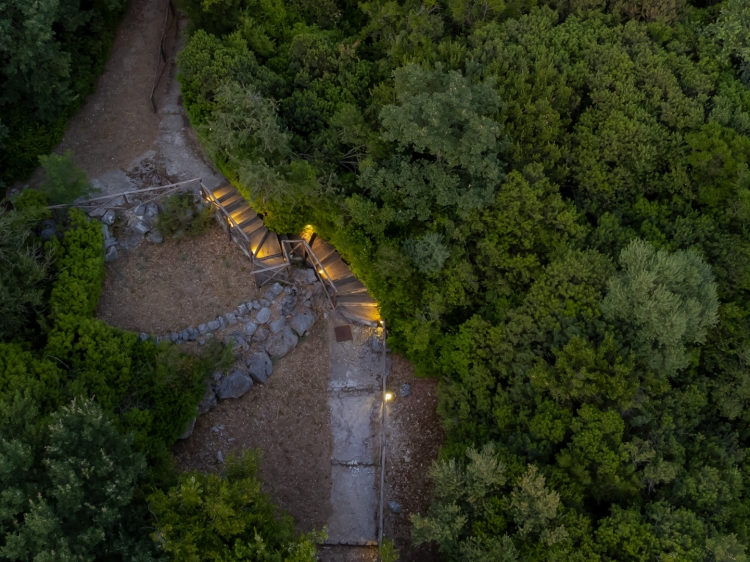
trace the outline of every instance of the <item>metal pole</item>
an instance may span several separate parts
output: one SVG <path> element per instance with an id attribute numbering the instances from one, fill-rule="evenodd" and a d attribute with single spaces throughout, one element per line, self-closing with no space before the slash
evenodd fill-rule
<path id="1" fill-rule="evenodd" d="M 383 331 L 382 373 L 382 398 L 381 441 L 381 467 L 380 490 L 379 521 L 378 544 L 379 551 L 378 554 L 378 561 L 380 561 L 380 547 L 382 546 L 384 521 L 384 489 L 386 462 L 386 430 L 387 416 L 386 383 L 387 379 L 386 366 L 386 330 L 385 321 L 381 320 Z"/>

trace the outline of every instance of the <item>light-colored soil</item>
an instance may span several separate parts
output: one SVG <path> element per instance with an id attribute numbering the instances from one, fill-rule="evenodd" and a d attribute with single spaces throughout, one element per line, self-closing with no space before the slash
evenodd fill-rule
<path id="1" fill-rule="evenodd" d="M 106 276 L 97 316 L 110 325 L 137 332 L 155 333 L 161 335 L 209 321 L 236 308 L 240 303 L 255 299 L 258 295 L 249 260 L 235 243 L 231 242 L 219 226 L 213 223 L 209 232 L 195 239 L 167 240 L 160 244 L 144 243 L 131 252 L 120 250 L 120 257 L 106 265 Z"/>
<path id="2" fill-rule="evenodd" d="M 389 404 L 384 517 L 384 533 L 386 537 L 393 539 L 400 554 L 399 562 L 437 562 L 439 558 L 435 549 L 429 545 L 414 547 L 411 543 L 411 525 L 409 517 L 413 513 L 426 514 L 430 504 L 431 484 L 428 475 L 429 468 L 437 458 L 444 435 L 441 418 L 437 413 L 437 379 L 414 378 L 412 365 L 400 355 L 393 354 L 392 367 L 387 386 L 395 397 Z M 387 505 L 391 500 L 399 503 L 402 509 L 400 514 L 392 514 Z M 411 384 L 411 395 L 400 398 L 399 388 L 406 383 Z"/>
<path id="3" fill-rule="evenodd" d="M 173 452 L 181 470 L 197 469 L 204 472 L 218 472 L 222 467 L 215 456 L 218 450 L 224 455 L 246 448 L 259 448 L 262 452 L 260 475 L 264 482 L 264 489 L 281 509 L 291 514 L 299 530 L 305 532 L 324 527 L 330 514 L 332 440 L 327 396 L 328 376 L 328 346 L 325 321 L 321 319 L 316 324 L 311 334 L 302 340 L 292 352 L 275 364 L 273 373 L 265 384 L 256 384 L 240 399 L 223 401 L 217 407 L 198 419 L 192 437 L 175 445 Z"/>

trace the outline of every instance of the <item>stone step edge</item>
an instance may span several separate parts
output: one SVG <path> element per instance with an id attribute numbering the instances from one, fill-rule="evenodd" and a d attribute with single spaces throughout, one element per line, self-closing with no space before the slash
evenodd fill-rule
<path id="1" fill-rule="evenodd" d="M 357 461 L 342 461 L 331 457 L 331 464 L 335 466 L 358 467 L 377 467 L 377 463 L 373 462 Z"/>
<path id="2" fill-rule="evenodd" d="M 328 546 L 339 546 L 362 547 L 377 547 L 378 543 L 377 540 L 351 541 L 338 541 L 327 539 L 320 544 Z"/>

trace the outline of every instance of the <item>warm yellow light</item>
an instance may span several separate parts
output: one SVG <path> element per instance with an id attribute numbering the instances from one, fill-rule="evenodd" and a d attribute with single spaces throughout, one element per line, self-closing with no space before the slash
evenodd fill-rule
<path id="1" fill-rule="evenodd" d="M 313 228 L 313 226 L 308 224 L 308 225 L 305 226 L 305 230 L 312 230 Z"/>
<path id="2" fill-rule="evenodd" d="M 390 401 L 393 397 L 393 394 L 389 392 L 388 391 L 385 395 L 385 399 L 386 401 Z"/>
<path id="3" fill-rule="evenodd" d="M 323 269 L 319 269 L 319 274 L 321 275 L 325 274 L 324 273 Z"/>

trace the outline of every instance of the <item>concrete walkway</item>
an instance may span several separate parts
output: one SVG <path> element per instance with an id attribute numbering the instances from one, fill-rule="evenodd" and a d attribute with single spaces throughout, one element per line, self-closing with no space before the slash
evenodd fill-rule
<path id="1" fill-rule="evenodd" d="M 328 544 L 365 546 L 377 544 L 377 495 L 379 471 L 378 462 L 380 451 L 380 425 L 382 356 L 379 352 L 381 333 L 379 329 L 350 324 L 353 340 L 337 343 L 334 328 L 349 324 L 337 311 L 328 312 L 328 338 L 330 350 L 330 371 L 328 398 L 333 436 L 331 505 L 333 510 L 328 522 Z"/>

